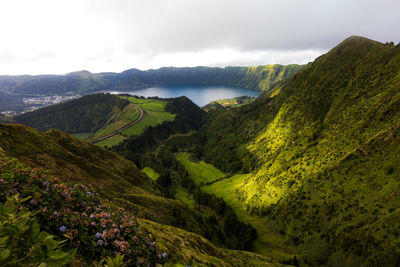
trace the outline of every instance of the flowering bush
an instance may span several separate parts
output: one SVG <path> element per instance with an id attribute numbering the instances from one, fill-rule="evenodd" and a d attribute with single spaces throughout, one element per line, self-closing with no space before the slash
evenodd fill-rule
<path id="1" fill-rule="evenodd" d="M 36 220 L 33 213 L 29 211 L 20 204 L 26 200 L 20 200 L 16 194 L 11 198 L 6 200 L 5 203 L 0 203 L 0 266 L 30 266 L 32 265 L 59 266 L 72 263 L 75 257 L 76 249 L 72 249 L 65 252 L 62 249 L 64 241 L 55 241 L 53 236 L 43 231 L 40 231 L 40 227 Z"/>
<path id="2" fill-rule="evenodd" d="M 27 169 L 16 160 L 4 159 L 0 161 L 0 201 L 4 202 L 6 197 L 19 194 L 23 197 L 31 197 L 24 205 L 32 211 L 37 211 L 36 216 L 42 228 L 48 232 L 67 239 L 69 247 L 77 248 L 79 254 L 83 255 L 86 260 L 91 261 L 106 257 L 113 257 L 117 254 L 124 254 L 124 258 L 130 264 L 147 266 L 162 261 L 166 254 L 157 252 L 155 241 L 145 231 L 141 230 L 135 218 L 127 213 L 123 208 L 113 209 L 102 201 L 90 188 L 82 184 L 71 184 L 65 183 L 56 178 L 50 177 L 38 169 Z"/>

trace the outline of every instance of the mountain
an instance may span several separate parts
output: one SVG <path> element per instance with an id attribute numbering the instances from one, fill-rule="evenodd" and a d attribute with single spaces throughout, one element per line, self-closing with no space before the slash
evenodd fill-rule
<path id="1" fill-rule="evenodd" d="M 5 93 L 11 96 L 20 95 L 38 95 L 69 94 L 73 93 L 78 94 L 86 94 L 106 90 L 131 90 L 154 86 L 220 85 L 244 87 L 257 90 L 268 90 L 274 82 L 282 80 L 290 76 L 303 67 L 303 65 L 293 65 L 282 66 L 284 65 L 269 65 L 254 67 L 238 67 L 212 68 L 208 67 L 178 68 L 170 67 L 153 70 L 141 71 L 136 69 L 132 69 L 119 73 L 91 73 L 87 71 L 74 72 L 66 75 L 10 76 L 0 76 L 0 92 Z"/>
<path id="2" fill-rule="evenodd" d="M 249 173 L 241 180 L 223 180 L 208 188 L 208 193 L 218 187 L 234 191 L 234 197 L 229 196 L 237 208 L 237 213 L 248 211 L 247 216 L 263 225 L 255 228 L 262 231 L 257 244 L 261 252 L 263 246 L 276 248 L 276 254 L 296 254 L 301 264 L 340 266 L 396 266 L 400 261 L 398 244 L 400 240 L 398 219 L 400 199 L 398 193 L 400 182 L 398 169 L 400 106 L 400 45 L 384 44 L 361 37 L 354 36 L 345 40 L 326 54 L 318 58 L 288 79 L 272 88 L 267 95 L 261 97 L 251 104 L 235 109 L 210 111 L 207 124 L 202 130 L 206 140 L 202 150 L 204 158 L 224 171 Z"/>
<path id="3" fill-rule="evenodd" d="M 66 183 L 83 182 L 94 189 L 98 197 L 137 216 L 137 222 L 156 238 L 159 250 L 167 251 L 172 263 L 201 264 L 216 266 L 260 266 L 272 263 L 306 266 L 397 266 L 400 262 L 400 171 L 400 45 L 385 44 L 354 35 L 294 74 L 270 86 L 266 85 L 264 94 L 249 104 L 229 109 L 218 108 L 205 112 L 184 97 L 168 100 L 163 109 L 174 114 L 174 119 L 144 129 L 140 134 L 130 137 L 108 151 L 56 130 L 41 133 L 27 126 L 0 124 L 0 155 L 18 158 L 0 160 L 0 173 L 10 164 L 22 164 L 43 168 Z M 164 68 L 153 72 L 152 82 L 166 79 L 173 84 L 207 78 L 209 68 L 179 69 Z M 27 175 L 33 184 L 37 176 L 32 171 L 16 170 L 5 174 L 0 183 L 3 187 L 8 184 L 4 179 L 22 181 Z M 121 74 L 125 84 L 142 84 L 148 72 L 129 70 Z M 32 189 L 22 191 L 18 181 L 16 189 L 26 196 L 38 198 L 47 193 L 36 194 Z M 239 74 L 229 80 L 244 82 Z M 202 71 L 200 76 L 190 76 L 193 70 Z M 69 74 L 90 77 L 89 72 Z M 29 199 L 31 208 L 38 203 Z M 254 251 L 258 254 L 228 248 Z M 263 84 L 257 79 L 257 87 Z M 79 192 L 73 196 L 83 197 Z M 251 78 L 245 84 L 252 84 Z"/>

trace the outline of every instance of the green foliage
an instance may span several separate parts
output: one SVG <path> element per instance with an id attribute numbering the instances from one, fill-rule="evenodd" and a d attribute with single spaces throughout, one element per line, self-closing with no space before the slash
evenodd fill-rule
<path id="1" fill-rule="evenodd" d="M 228 99 L 224 99 L 213 101 L 203 107 L 202 107 L 205 111 L 209 111 L 214 109 L 229 108 L 233 108 L 242 106 L 250 103 L 254 101 L 256 99 L 255 98 L 247 96 L 241 96 L 236 98 Z"/>
<path id="2" fill-rule="evenodd" d="M 116 96 L 108 94 L 93 94 L 78 99 L 39 109 L 35 111 L 22 114 L 14 117 L 15 122 L 27 125 L 35 128 L 40 131 L 46 131 L 54 128 L 71 133 L 95 132 L 117 118 L 129 104 L 129 102 Z"/>
<path id="3" fill-rule="evenodd" d="M 215 181 L 221 178 L 226 177 L 226 174 L 222 172 L 218 169 L 214 167 L 214 166 L 203 161 L 198 160 L 197 162 L 194 162 L 192 158 L 194 156 L 189 153 L 185 152 L 181 152 L 176 155 L 177 160 L 183 164 L 187 171 L 189 175 L 197 185 L 205 184 L 211 182 Z"/>
<path id="4" fill-rule="evenodd" d="M 114 258 L 108 257 L 104 259 L 99 263 L 99 267 L 121 267 L 126 266 L 126 263 L 124 263 L 124 255 L 117 254 Z"/>
<path id="5" fill-rule="evenodd" d="M 2 192 L 0 196 L 0 202 L 14 193 L 31 200 L 24 205 L 33 212 L 42 229 L 59 237 L 68 238 L 68 246 L 76 248 L 79 254 L 84 256 L 88 263 L 102 257 L 114 255 L 114 251 L 123 254 L 132 263 L 136 265 L 145 265 L 157 262 L 157 253 L 156 243 L 144 230 L 140 228 L 135 218 L 126 213 L 123 208 L 115 209 L 104 203 L 100 199 L 91 189 L 84 185 L 63 183 L 56 178 L 49 177 L 36 169 L 31 170 L 25 169 L 17 162 L 6 158 L 5 161 L 0 161 L 2 167 L 0 172 Z M 30 213 L 21 218 L 21 222 L 16 221 L 15 225 L 7 226 L 3 229 L 19 229 L 24 231 L 19 234 L 27 234 L 26 230 L 30 228 L 25 226 Z M 47 248 L 46 251 L 51 259 L 64 259 L 69 255 L 65 253 L 54 253 Z M 33 224 L 32 229 L 34 237 L 38 236 L 38 224 Z M 13 218 L 7 215 L 11 222 L 15 222 Z M 44 243 L 49 237 L 41 239 Z M 9 240 L 18 240 L 18 237 L 13 238 Z"/>
<path id="6" fill-rule="evenodd" d="M 138 136 L 132 136 L 123 142 L 112 148 L 112 150 L 120 154 L 133 161 L 137 162 L 136 158 L 141 156 L 137 153 L 141 153 L 153 150 L 158 147 L 162 141 L 166 140 L 170 136 L 176 134 L 183 134 L 198 129 L 201 125 L 205 116 L 205 112 L 186 97 L 181 97 L 177 98 L 171 99 L 165 105 L 165 111 L 175 114 L 175 117 L 173 121 L 166 121 L 154 127 L 146 127 L 144 131 Z M 140 103 L 145 100 L 140 99 Z"/>
<path id="7" fill-rule="evenodd" d="M 148 177 L 155 181 L 159 178 L 160 175 L 155 171 L 151 168 L 147 166 L 145 167 L 141 170 L 141 171 L 145 173 Z"/>
<path id="8" fill-rule="evenodd" d="M 224 198 L 227 203 L 235 207 L 239 218 L 251 220 L 260 234 L 255 246 L 259 252 L 271 255 L 286 262 L 296 255 L 299 264 L 352 266 L 359 265 L 372 265 L 393 266 L 398 261 L 397 246 L 398 241 L 396 217 L 398 179 L 395 155 L 398 151 L 398 123 L 400 119 L 400 75 L 400 47 L 380 43 L 360 37 L 351 37 L 286 80 L 277 85 L 265 95 L 250 104 L 237 109 L 209 111 L 207 123 L 202 132 L 207 141 L 202 151 L 206 160 L 225 171 L 244 171 L 250 173 L 238 181 L 222 180 L 204 188 Z M 268 249 L 262 244 L 274 243 L 276 248 Z"/>
<path id="9" fill-rule="evenodd" d="M 5 203 L 0 203 L 0 266 L 19 266 L 24 265 L 47 266 L 60 266 L 72 263 L 75 257 L 76 249 L 63 250 L 63 245 L 66 240 L 62 241 L 58 241 L 51 235 L 41 230 L 34 213 L 25 208 L 22 204 L 30 198 L 19 199 L 18 194 L 6 199 Z"/>
<path id="10" fill-rule="evenodd" d="M 145 114 L 144 118 L 138 123 L 133 126 L 128 128 L 121 133 L 129 137 L 130 136 L 140 135 L 145 129 L 147 127 L 154 127 L 160 124 L 165 121 L 173 121 L 175 116 L 175 115 L 170 112 L 166 111 L 165 107 L 168 101 L 153 98 L 143 99 L 138 98 L 134 97 L 127 97 L 126 99 L 133 103 L 139 104 L 142 109 L 144 110 Z"/>

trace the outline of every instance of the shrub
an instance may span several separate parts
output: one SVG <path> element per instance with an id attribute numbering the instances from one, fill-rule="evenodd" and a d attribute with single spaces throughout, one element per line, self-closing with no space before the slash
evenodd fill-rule
<path id="1" fill-rule="evenodd" d="M 34 215 L 34 213 L 23 207 L 22 203 L 29 199 L 19 200 L 18 195 L 12 197 L 7 199 L 4 203 L 0 203 L 0 266 L 19 266 L 24 265 L 29 266 L 33 264 L 49 266 L 60 266 L 66 264 L 72 263 L 77 249 L 63 251 L 62 247 L 66 240 L 62 241 L 55 240 L 53 236 L 44 231 L 40 231 L 40 227 Z"/>
<path id="2" fill-rule="evenodd" d="M 124 258 L 132 265 L 144 265 L 153 264 L 162 258 L 156 247 L 156 243 L 147 232 L 140 228 L 135 218 L 127 213 L 122 208 L 116 209 L 102 202 L 98 196 L 87 185 L 64 183 L 56 178 L 48 176 L 44 172 L 37 169 L 27 169 L 15 160 L 6 159 L 5 161 L 0 160 L 0 201 L 4 202 L 6 198 L 17 194 L 30 200 L 23 203 L 24 207 L 34 213 L 40 226 L 46 231 L 58 237 L 67 238 L 68 246 L 76 249 L 89 262 L 106 257 L 113 257 L 117 254 L 125 254 Z"/>

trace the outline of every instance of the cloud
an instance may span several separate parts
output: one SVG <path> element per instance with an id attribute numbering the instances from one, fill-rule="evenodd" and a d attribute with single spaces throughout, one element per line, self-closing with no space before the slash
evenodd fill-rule
<path id="1" fill-rule="evenodd" d="M 142 69 L 165 66 L 178 66 L 207 65 L 212 66 L 235 65 L 254 65 L 274 63 L 305 63 L 325 52 L 350 35 L 361 35 L 380 41 L 399 41 L 398 26 L 400 22 L 400 1 L 394 0 L 282 0 L 278 1 L 260 0 L 151 0 L 144 1 L 134 0 L 82 0 L 62 0 L 58 1 L 46 0 L 5 0 L 0 2 L 0 35 L 2 39 L 0 46 L 1 54 L 9 56 L 8 61 L 4 56 L 0 58 L 0 73 L 62 73 L 83 69 L 94 71 L 117 71 L 134 67 Z"/>

